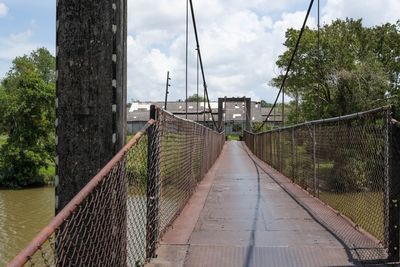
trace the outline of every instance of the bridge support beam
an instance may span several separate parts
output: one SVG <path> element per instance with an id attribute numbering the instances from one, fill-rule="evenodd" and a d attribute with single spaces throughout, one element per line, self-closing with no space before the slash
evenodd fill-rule
<path id="1" fill-rule="evenodd" d="M 76 0 L 57 1 L 57 46 L 56 50 L 57 62 L 57 95 L 56 104 L 57 110 L 56 131 L 57 149 L 56 162 L 57 166 L 56 187 L 56 212 L 60 211 L 115 154 L 125 144 L 126 106 L 126 44 L 127 4 L 126 0 L 82 1 Z"/>
<path id="2" fill-rule="evenodd" d="M 67 204 L 113 157 L 125 145 L 126 105 L 126 44 L 127 4 L 126 0 L 83 1 L 77 0 L 61 1 L 57 0 L 57 11 L 56 74 L 57 79 L 56 102 L 56 147 L 56 213 L 60 212 Z M 77 235 L 72 235 L 62 239 L 56 236 L 56 251 L 62 250 L 64 244 L 74 244 L 78 247 L 84 245 L 80 241 L 71 239 L 84 236 L 90 241 L 99 244 L 105 244 L 96 256 L 87 254 L 87 250 L 81 249 L 73 255 L 67 255 L 72 259 L 82 257 L 91 257 L 91 262 L 100 262 L 105 258 L 115 266 L 121 266 L 126 264 L 126 251 L 121 251 L 117 254 L 108 246 L 126 247 L 126 239 L 117 234 L 126 231 L 126 201 L 120 201 L 118 207 L 110 205 L 114 202 L 115 193 L 127 195 L 122 192 L 114 192 L 105 198 L 103 203 L 109 203 L 98 207 L 93 212 L 105 212 L 110 215 L 95 228 L 100 234 L 98 239 L 88 236 L 95 223 L 89 215 L 86 222 L 81 225 Z M 90 246 L 86 239 L 85 245 Z M 114 218 L 120 218 L 117 223 Z"/>
<path id="3" fill-rule="evenodd" d="M 241 98 L 237 98 L 233 97 L 234 98 L 230 98 L 224 97 L 226 98 L 219 98 L 218 101 L 218 125 L 220 129 L 224 129 L 226 127 L 222 127 L 227 118 L 225 117 L 224 116 L 226 110 L 226 106 L 228 102 L 240 103 L 243 102 L 245 106 L 245 119 L 244 117 L 245 122 L 244 129 L 242 130 L 250 131 L 252 130 L 252 126 L 251 107 L 251 98 L 247 98 L 245 97 Z"/>

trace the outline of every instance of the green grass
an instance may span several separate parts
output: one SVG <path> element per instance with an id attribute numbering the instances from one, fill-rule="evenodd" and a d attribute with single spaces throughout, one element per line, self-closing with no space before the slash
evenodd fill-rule
<path id="1" fill-rule="evenodd" d="M 238 135 L 231 134 L 227 136 L 227 140 L 230 141 L 240 141 L 240 136 Z"/>
<path id="2" fill-rule="evenodd" d="M 327 204 L 337 210 L 365 230 L 380 240 L 384 240 L 384 196 L 382 192 L 367 192 L 345 193 L 340 194 L 336 193 L 322 192 L 320 194 L 320 199 Z"/>

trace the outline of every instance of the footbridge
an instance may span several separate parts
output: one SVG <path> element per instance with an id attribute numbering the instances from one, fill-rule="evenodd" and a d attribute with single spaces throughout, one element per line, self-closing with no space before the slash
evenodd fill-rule
<path id="1" fill-rule="evenodd" d="M 72 200 L 8 266 L 254 266 L 358 266 L 399 262 L 399 214 L 398 210 L 399 190 L 399 123 L 392 118 L 392 110 L 386 107 L 338 118 L 315 121 L 258 134 L 245 132 L 242 141 L 225 141 L 224 133 L 217 132 L 194 122 L 179 118 L 153 105 L 151 120 Z"/>
<path id="2" fill-rule="evenodd" d="M 400 124 L 396 121 L 392 107 L 384 107 L 340 117 L 309 122 L 263 132 L 257 132 L 250 118 L 250 105 L 246 105 L 246 128 L 241 141 L 227 142 L 222 126 L 224 98 L 219 101 L 219 126 L 213 115 L 195 16 L 193 0 L 186 1 L 186 119 L 188 114 L 188 75 L 189 25 L 193 26 L 195 45 L 197 77 L 197 97 L 201 81 L 204 99 L 203 120 L 213 124 L 213 129 L 192 121 L 178 117 L 159 107 L 152 106 L 147 125 L 126 143 L 127 54 L 127 0 L 83 1 L 56 1 L 56 88 L 55 154 L 56 217 L 10 262 L 9 267 L 30 266 L 214 266 L 221 267 L 244 266 L 361 266 L 399 263 L 400 189 Z M 293 53 L 285 71 L 279 92 L 269 114 L 259 129 L 263 128 L 282 95 L 282 122 L 284 122 L 285 85 L 313 4 L 311 0 L 295 46 L 288 49 Z M 322 108 L 324 101 L 318 103 L 318 90 L 315 96 L 315 112 Z M 323 82 L 318 70 L 312 85 Z M 170 83 L 167 75 L 165 102 L 166 107 Z M 321 51 L 318 37 L 318 65 Z"/>

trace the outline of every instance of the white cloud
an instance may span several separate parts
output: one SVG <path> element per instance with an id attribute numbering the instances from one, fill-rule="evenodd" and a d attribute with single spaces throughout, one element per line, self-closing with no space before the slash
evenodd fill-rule
<path id="1" fill-rule="evenodd" d="M 4 3 L 0 2 L 0 18 L 6 16 L 8 13 L 9 8 L 8 10 L 8 8 Z"/>
<path id="2" fill-rule="evenodd" d="M 29 30 L 27 31 L 10 35 L 5 37 L 0 37 L 0 79 L 3 77 L 10 67 L 12 61 L 15 57 L 25 55 L 23 54 L 28 54 L 40 46 L 40 45 L 32 41 L 33 32 Z"/>
<path id="3" fill-rule="evenodd" d="M 5 38 L 0 38 L 0 60 L 8 60 L 10 61 L 16 57 L 29 53 L 33 50 L 39 45 L 31 42 L 31 38 L 33 34 L 29 29 L 28 31 L 10 35 Z"/>
<path id="4" fill-rule="evenodd" d="M 399 13 L 400 13 L 400 0 L 375 0 L 361 1 L 351 0 L 353 1 L 345 0 L 327 0 L 326 4 L 322 10 L 322 17 L 323 21 L 328 23 L 337 18 L 341 18 L 343 19 L 347 17 L 356 19 L 363 18 L 364 23 L 369 26 L 374 25 L 381 24 L 389 22 L 394 23 L 400 19 Z"/>
<path id="5" fill-rule="evenodd" d="M 275 100 L 277 89 L 267 85 L 280 71 L 275 64 L 277 57 L 286 49 L 283 45 L 286 30 L 291 27 L 300 29 L 309 2 L 304 0 L 286 0 L 276 1 L 254 0 L 194 0 L 195 9 L 206 77 L 211 98 L 227 96 L 249 96 L 255 99 Z M 144 100 L 162 100 L 164 96 L 166 74 L 167 70 L 171 70 L 172 82 L 170 99 L 184 99 L 185 92 L 185 0 L 131 0 L 129 4 L 129 31 L 130 37 L 129 46 L 128 93 L 129 97 Z M 338 17 L 363 17 L 367 25 L 397 20 L 400 10 L 400 0 L 370 0 L 360 5 L 360 0 L 325 0 L 321 9 L 323 20 L 328 21 Z M 189 86 L 189 95 L 196 92 L 196 58 L 193 31 L 190 27 Z M 306 25 L 316 27 L 315 8 Z"/>
<path id="6" fill-rule="evenodd" d="M 284 35 L 287 28 L 292 27 L 300 28 L 306 12 L 283 13 L 275 22 L 269 14 L 260 15 L 258 8 L 267 6 L 264 1 L 258 0 L 244 1 L 234 0 L 227 5 L 225 0 L 203 0 L 194 2 L 198 26 L 203 59 L 210 96 L 213 99 L 224 96 L 249 96 L 255 99 L 273 99 L 277 90 L 268 86 L 268 82 L 276 75 L 275 62 L 278 55 L 283 52 Z M 172 78 L 171 99 L 183 99 L 185 94 L 185 6 L 182 1 L 174 0 L 140 0 L 130 2 L 129 11 L 129 29 L 130 35 L 128 45 L 128 97 L 143 100 L 163 99 L 166 75 L 167 70 L 171 71 Z M 196 60 L 194 36 L 190 27 L 189 89 L 191 94 L 195 93 L 196 87 Z M 275 1 L 270 10 L 277 10 L 285 7 L 290 1 Z M 310 25 L 315 25 L 314 20 L 310 19 Z"/>

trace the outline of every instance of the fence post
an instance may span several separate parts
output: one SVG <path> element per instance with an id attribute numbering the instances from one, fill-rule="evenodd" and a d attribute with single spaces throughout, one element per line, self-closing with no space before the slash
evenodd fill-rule
<path id="1" fill-rule="evenodd" d="M 313 190 L 314 196 L 317 196 L 317 162 L 316 147 L 317 143 L 316 136 L 316 126 L 317 125 L 313 124 L 313 132 L 312 136 L 313 142 L 313 175 L 314 173 L 313 180 Z"/>
<path id="2" fill-rule="evenodd" d="M 295 135 L 295 129 L 293 126 L 292 131 L 292 178 L 291 176 L 293 183 L 295 180 L 295 175 L 296 161 L 297 163 L 296 156 L 296 152 Z"/>
<path id="3" fill-rule="evenodd" d="M 278 151 L 279 156 L 278 154 L 279 167 L 279 171 L 281 174 L 283 170 L 282 165 L 283 165 L 282 162 L 282 146 L 283 148 L 282 140 L 282 136 L 280 128 L 279 130 L 279 139 L 278 144 L 279 142 Z"/>
<path id="4" fill-rule="evenodd" d="M 268 133 L 270 141 L 269 144 L 269 149 L 270 159 L 268 163 L 271 166 L 273 166 L 273 152 L 272 148 L 273 150 L 272 137 L 272 132 Z"/>
<path id="5" fill-rule="evenodd" d="M 399 234 L 400 220 L 400 211 L 399 213 L 400 198 L 400 126 L 395 124 L 392 118 L 395 109 L 393 109 L 387 112 L 387 133 L 385 145 L 385 167 L 388 178 L 386 190 L 387 190 L 386 200 L 389 202 L 384 206 L 388 205 L 388 227 L 387 231 L 388 243 L 388 262 L 399 262 L 400 258 L 399 252 L 400 238 Z"/>
<path id="6" fill-rule="evenodd" d="M 147 214 L 146 237 L 146 258 L 148 259 L 156 257 L 156 248 L 158 239 L 159 231 L 159 207 L 160 165 L 159 140 L 158 122 L 148 128 L 148 161 L 147 165 L 148 171 L 147 176 Z M 150 119 L 158 120 L 157 115 L 156 109 L 153 104 L 150 109 Z"/>

